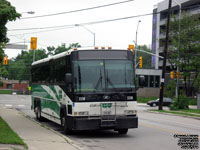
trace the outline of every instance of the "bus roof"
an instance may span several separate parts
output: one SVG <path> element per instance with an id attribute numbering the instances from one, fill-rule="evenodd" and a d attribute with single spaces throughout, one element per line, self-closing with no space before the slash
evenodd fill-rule
<path id="1" fill-rule="evenodd" d="M 65 56 L 69 55 L 74 51 L 76 50 L 72 49 L 70 49 L 70 50 L 57 54 L 50 57 L 39 60 L 32 63 L 32 66 L 40 64 L 47 62 L 51 60 L 54 60 Z M 121 51 L 119 50 L 124 51 L 128 51 L 124 49 L 107 49 L 109 50 L 105 49 L 96 49 L 92 48 L 94 49 L 87 48 L 89 49 L 78 48 L 78 50 L 75 51 L 86 51 L 94 50 L 101 51 L 101 50 L 106 51 Z"/>

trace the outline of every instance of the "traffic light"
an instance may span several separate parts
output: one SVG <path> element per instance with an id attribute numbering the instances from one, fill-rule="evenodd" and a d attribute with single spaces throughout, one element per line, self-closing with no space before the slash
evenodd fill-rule
<path id="1" fill-rule="evenodd" d="M 181 78 L 180 77 L 180 72 L 177 71 L 176 74 L 177 79 Z"/>
<path id="2" fill-rule="evenodd" d="M 129 45 L 128 49 L 131 50 L 132 50 L 132 51 L 134 55 L 134 45 Z"/>
<path id="3" fill-rule="evenodd" d="M 170 74 L 170 78 L 173 79 L 174 79 L 174 71 L 171 71 Z"/>
<path id="4" fill-rule="evenodd" d="M 143 65 L 142 62 L 143 64 L 142 60 L 142 56 L 140 56 L 139 61 L 139 68 L 142 68 L 143 66 Z"/>
<path id="5" fill-rule="evenodd" d="M 3 63 L 5 65 L 9 64 L 8 63 L 8 57 L 6 56 L 4 56 Z"/>
<path id="6" fill-rule="evenodd" d="M 32 50 L 36 50 L 37 48 L 37 37 L 31 37 L 31 45 L 30 46 Z"/>

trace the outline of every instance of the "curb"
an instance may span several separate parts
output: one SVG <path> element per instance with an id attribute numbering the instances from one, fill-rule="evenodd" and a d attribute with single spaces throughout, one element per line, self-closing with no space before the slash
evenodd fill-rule
<path id="1" fill-rule="evenodd" d="M 29 116 L 27 115 L 23 112 L 14 108 L 12 108 L 16 110 L 25 117 L 30 120 L 34 122 L 35 123 L 36 123 L 42 127 L 56 134 L 64 139 L 65 141 L 76 149 L 78 150 L 82 150 L 84 149 L 75 144 L 75 142 L 68 137 L 63 135 L 60 133 L 56 131 L 51 128 L 50 128 L 44 124 L 39 122 L 35 120 Z"/>
<path id="2" fill-rule="evenodd" d="M 147 112 L 157 114 L 169 115 L 173 116 L 177 116 L 182 117 L 195 119 L 200 120 L 200 117 L 190 116 L 178 114 L 167 113 L 163 112 L 157 112 L 149 110 L 144 110 L 144 112 Z"/>

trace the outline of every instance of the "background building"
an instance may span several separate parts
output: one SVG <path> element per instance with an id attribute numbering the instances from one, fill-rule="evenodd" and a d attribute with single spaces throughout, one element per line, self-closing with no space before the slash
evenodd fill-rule
<path id="1" fill-rule="evenodd" d="M 152 38 L 152 52 L 156 54 L 157 55 L 163 56 L 163 53 L 165 41 L 165 33 L 164 35 L 161 31 L 165 29 L 166 27 L 167 14 L 168 4 L 169 0 L 165 0 L 157 4 L 153 10 L 154 16 L 153 14 Z M 179 5 L 181 5 L 181 11 L 188 11 L 192 14 L 199 14 L 200 12 L 200 0 L 172 0 L 172 13 L 176 15 L 177 14 L 178 16 L 180 8 Z M 162 69 L 162 59 L 158 58 L 159 57 L 152 56 L 152 64 L 155 68 L 156 69 Z M 168 74 L 170 70 L 170 66 L 168 62 L 167 65 L 166 71 Z"/>

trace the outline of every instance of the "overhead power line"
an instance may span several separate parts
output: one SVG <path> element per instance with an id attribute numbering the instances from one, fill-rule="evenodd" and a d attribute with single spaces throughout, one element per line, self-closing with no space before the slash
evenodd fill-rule
<path id="1" fill-rule="evenodd" d="M 138 15 L 125 17 L 121 18 L 110 19 L 108 20 L 97 21 L 85 23 L 76 23 L 76 24 L 83 25 L 89 25 L 101 23 L 116 21 L 121 20 L 129 19 L 138 17 L 142 17 L 150 15 L 158 14 L 162 12 L 157 12 L 155 13 L 150 13 Z M 29 28 L 15 29 L 11 29 L 7 31 L 14 31 L 29 30 L 40 30 L 47 29 L 51 29 L 53 30 L 48 30 L 50 31 L 59 30 L 61 30 L 61 28 L 65 29 L 66 28 L 71 28 L 75 26 L 75 24 L 72 24 L 71 25 L 67 25 L 53 26 L 43 27 L 33 28 Z M 189 6 L 185 8 L 182 8 L 182 10 L 186 10 L 190 8 L 194 8 L 194 6 Z M 43 31 L 39 31 L 39 32 L 36 33 L 44 32 Z M 48 31 L 44 31 L 45 32 L 49 32 Z M 198 4 L 197 6 L 199 6 Z M 29 34 L 28 32 L 27 34 Z"/>
<path id="2" fill-rule="evenodd" d="M 126 17 L 118 18 L 111 19 L 98 21 L 83 23 L 78 23 L 80 25 L 90 25 L 102 23 L 111 22 L 116 21 L 129 19 L 139 17 L 150 16 L 148 15 L 158 14 L 156 13 L 147 13 L 149 14 L 144 14 L 140 15 L 130 16 Z M 29 28 L 15 29 L 11 29 L 7 31 L 15 31 L 30 30 L 39 30 L 48 29 L 52 29 L 51 32 L 54 28 L 56 30 L 60 28 L 64 28 L 69 27 L 67 28 L 73 27 L 77 27 L 74 25 L 78 24 L 76 22 L 76 24 L 67 25 L 53 26 L 44 27 L 34 28 Z M 26 34 L 25 32 L 24 34 Z"/>
<path id="3" fill-rule="evenodd" d="M 125 3 L 130 2 L 135 0 L 125 0 L 127 1 L 123 1 L 109 4 L 103 5 L 92 7 L 82 9 L 69 11 L 65 12 L 56 13 L 52 14 L 42 15 L 38 16 L 28 17 L 20 18 L 23 19 L 31 19 L 44 17 L 48 17 L 58 15 L 60 15 L 72 13 L 84 11 L 95 9 L 106 7 L 116 5 Z"/>

